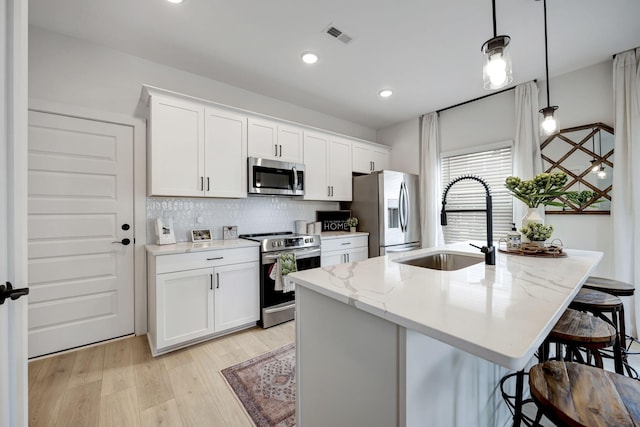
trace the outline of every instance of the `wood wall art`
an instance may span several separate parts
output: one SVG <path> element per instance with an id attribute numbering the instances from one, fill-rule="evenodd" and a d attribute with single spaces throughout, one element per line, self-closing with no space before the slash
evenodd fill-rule
<path id="1" fill-rule="evenodd" d="M 557 199 L 565 205 L 561 207 L 547 206 L 545 213 L 550 214 L 610 214 L 612 185 L 614 161 L 614 128 L 602 123 L 594 123 L 586 125 L 564 129 L 558 133 L 550 136 L 541 144 L 541 150 L 544 170 L 548 172 L 553 171 L 562 171 L 568 174 L 569 179 L 564 189 L 570 193 Z"/>

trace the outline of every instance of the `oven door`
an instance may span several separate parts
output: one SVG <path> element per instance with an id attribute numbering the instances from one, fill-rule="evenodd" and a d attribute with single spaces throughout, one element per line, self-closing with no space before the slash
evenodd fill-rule
<path id="1" fill-rule="evenodd" d="M 265 328 L 293 319 L 293 313 L 295 306 L 295 291 L 289 292 L 275 291 L 275 281 L 269 277 L 271 269 L 273 268 L 278 257 L 282 252 L 267 253 L 262 255 L 262 260 L 260 280 L 261 284 L 260 298 L 261 302 L 261 326 Z M 296 253 L 296 264 L 299 271 L 320 267 L 321 253 L 320 248 L 290 251 Z"/>

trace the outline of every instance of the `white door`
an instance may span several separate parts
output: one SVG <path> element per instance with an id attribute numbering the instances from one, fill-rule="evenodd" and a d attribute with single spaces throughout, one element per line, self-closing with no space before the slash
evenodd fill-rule
<path id="1" fill-rule="evenodd" d="M 128 126 L 38 112 L 29 112 L 28 195 L 28 270 L 31 292 L 29 300 L 29 356 L 33 357 L 134 333 L 134 288 L 133 283 L 134 261 L 133 198 L 133 129 Z"/>
<path id="2" fill-rule="evenodd" d="M 27 0 L 0 0 L 0 285 L 5 285 L 8 280 L 17 288 L 23 288 L 27 285 L 26 246 L 27 223 L 26 218 L 27 146 Z M 28 296 L 13 300 L 8 298 L 0 307 L 0 427 L 22 427 L 28 425 L 27 370 L 27 310 Z"/>

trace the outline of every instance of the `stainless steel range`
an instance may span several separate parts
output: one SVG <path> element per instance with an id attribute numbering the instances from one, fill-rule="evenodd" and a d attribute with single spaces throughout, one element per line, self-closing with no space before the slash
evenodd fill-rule
<path id="1" fill-rule="evenodd" d="M 261 242 L 260 249 L 261 264 L 260 275 L 260 296 L 261 316 L 259 325 L 266 328 L 294 319 L 295 301 L 295 292 L 285 292 L 275 290 L 276 285 L 275 280 L 271 278 L 271 271 L 282 253 L 293 253 L 296 258 L 296 263 L 298 271 L 320 267 L 321 251 L 320 247 L 321 241 L 319 235 L 313 235 L 295 234 L 291 232 L 279 232 L 275 233 L 251 234 L 238 236 L 241 238 Z"/>

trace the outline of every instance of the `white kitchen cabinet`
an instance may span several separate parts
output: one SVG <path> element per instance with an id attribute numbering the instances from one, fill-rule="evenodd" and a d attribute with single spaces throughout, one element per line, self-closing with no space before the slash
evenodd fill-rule
<path id="1" fill-rule="evenodd" d="M 150 97 L 148 131 L 148 195 L 185 196 L 202 196 L 204 181 L 204 109 L 203 105 L 183 100 L 154 95 Z"/>
<path id="2" fill-rule="evenodd" d="M 207 104 L 169 96 L 147 89 L 149 93 L 148 164 L 148 194 L 154 196 L 221 197 L 243 198 L 247 196 L 247 163 L 247 121 L 246 116 L 224 109 L 213 107 Z"/>
<path id="3" fill-rule="evenodd" d="M 148 274 L 149 340 L 151 351 L 154 356 L 232 331 L 255 325 L 259 318 L 259 250 L 257 246 L 162 255 L 148 254 Z"/>
<path id="4" fill-rule="evenodd" d="M 351 141 L 346 139 L 332 136 L 317 132 L 308 132 L 304 131 L 305 191 L 304 200 L 352 201 L 351 169 Z"/>
<path id="5" fill-rule="evenodd" d="M 163 348 L 178 344 L 212 334 L 214 330 L 213 292 L 213 272 L 211 268 L 182 271 L 157 275 L 156 280 L 156 311 L 163 314 L 157 318 L 156 348 Z"/>
<path id="6" fill-rule="evenodd" d="M 321 266 L 324 267 L 349 262 L 354 262 L 368 259 L 368 235 L 361 235 L 351 236 L 347 234 L 338 236 L 333 236 L 329 238 L 323 237 L 321 245 Z"/>
<path id="7" fill-rule="evenodd" d="M 352 166 L 353 172 L 362 173 L 369 173 L 382 170 L 389 169 L 390 163 L 390 148 L 381 146 L 377 144 L 369 144 L 356 141 L 352 141 Z"/>
<path id="8" fill-rule="evenodd" d="M 248 122 L 248 155 L 251 157 L 263 158 L 282 161 L 298 163 L 302 163 L 303 159 L 303 133 L 302 129 L 295 126 L 268 120 L 249 117 Z"/>
<path id="9" fill-rule="evenodd" d="M 259 291 L 255 278 L 259 277 L 259 267 L 258 262 L 244 263 L 221 266 L 215 268 L 215 328 L 215 332 L 222 332 L 258 320 L 260 315 L 259 310 Z"/>

